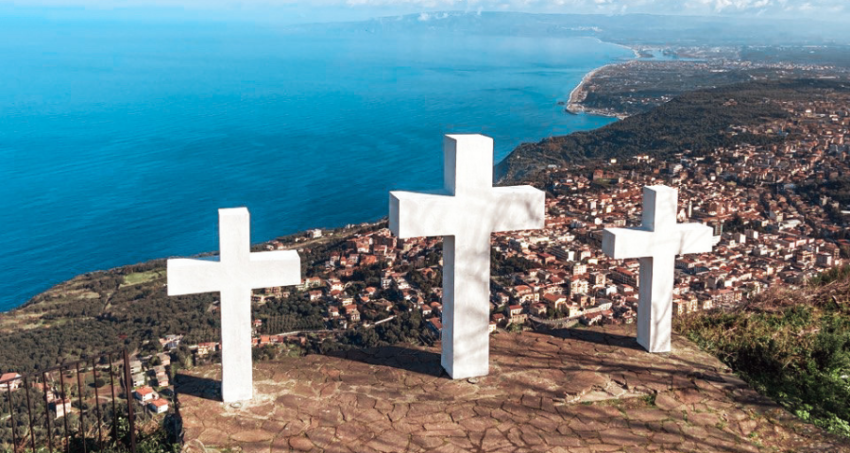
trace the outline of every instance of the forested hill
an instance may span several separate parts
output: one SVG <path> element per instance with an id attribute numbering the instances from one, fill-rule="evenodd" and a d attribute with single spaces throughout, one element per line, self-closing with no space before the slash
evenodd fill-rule
<path id="1" fill-rule="evenodd" d="M 690 149 L 698 156 L 707 153 L 718 147 L 727 147 L 745 143 L 756 145 L 783 141 L 783 135 L 758 135 L 746 132 L 730 130 L 730 126 L 752 127 L 777 119 L 790 117 L 790 113 L 775 101 L 809 100 L 829 97 L 832 92 L 850 90 L 850 83 L 838 81 L 805 79 L 768 82 L 752 82 L 687 93 L 651 111 L 631 117 L 596 130 L 548 138 L 536 143 L 526 143 L 519 146 L 495 168 L 497 176 L 501 182 L 534 179 L 534 174 L 550 165 L 560 166 L 598 158 L 624 158 L 644 154 L 661 159 L 669 158 L 672 154 Z"/>

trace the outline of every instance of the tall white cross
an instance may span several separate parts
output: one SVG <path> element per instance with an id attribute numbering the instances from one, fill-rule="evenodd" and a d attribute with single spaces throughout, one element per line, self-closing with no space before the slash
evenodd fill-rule
<path id="1" fill-rule="evenodd" d="M 247 208 L 219 209 L 220 256 L 209 259 L 169 259 L 167 263 L 168 295 L 173 296 L 219 291 L 221 295 L 222 397 L 225 403 L 252 399 L 251 301 L 252 289 L 299 284 L 301 280 L 300 256 L 294 251 L 250 252 L 250 215 Z"/>
<path id="2" fill-rule="evenodd" d="M 444 139 L 444 190 L 431 194 L 394 191 L 390 193 L 390 230 L 401 238 L 429 236 L 444 236 L 443 255 L 444 264 L 443 281 L 442 348 L 441 365 L 454 380 L 487 375 L 489 371 L 489 313 L 491 232 L 544 228 L 545 193 L 530 186 L 493 187 L 493 139 L 482 135 L 446 135 Z"/>
<path id="3" fill-rule="evenodd" d="M 672 306 L 676 256 L 691 253 L 706 253 L 711 251 L 714 244 L 712 228 L 698 223 L 676 224 L 678 190 L 662 185 L 643 187 L 642 226 L 637 228 L 613 228 L 604 230 L 602 247 L 605 254 L 616 259 L 640 258 L 639 284 L 638 327 L 637 342 L 651 353 L 670 352 L 671 345 Z"/>

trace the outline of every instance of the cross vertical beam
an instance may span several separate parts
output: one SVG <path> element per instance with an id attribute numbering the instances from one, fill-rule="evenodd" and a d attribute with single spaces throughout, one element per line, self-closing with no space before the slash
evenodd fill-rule
<path id="1" fill-rule="evenodd" d="M 676 224 L 678 190 L 660 185 L 643 187 L 643 202 L 642 225 L 637 228 L 612 228 L 604 230 L 602 249 L 607 256 L 617 259 L 640 258 L 640 271 L 638 313 L 638 343 L 652 353 L 669 352 L 671 348 L 673 290 L 675 277 L 675 260 L 677 255 L 710 252 L 713 247 L 713 230 L 709 227 L 698 223 Z"/>
<path id="2" fill-rule="evenodd" d="M 493 166 L 493 140 L 481 135 L 446 135 L 444 139 L 444 187 L 441 192 L 429 194 L 394 191 L 390 193 L 390 230 L 400 238 L 443 236 L 443 320 L 441 365 L 454 380 L 487 375 L 489 371 L 489 334 L 490 236 L 494 232 L 543 228 L 545 215 L 545 193 L 529 186 L 492 188 Z"/>
<path id="3" fill-rule="evenodd" d="M 250 400 L 253 394 L 251 335 L 251 295 L 253 289 L 299 284 L 301 280 L 300 258 L 295 251 L 250 252 L 250 214 L 246 208 L 219 209 L 220 255 L 217 259 L 169 259 L 167 263 L 168 285 L 168 295 L 172 296 L 220 291 L 221 300 L 220 307 L 222 322 L 222 398 L 225 403 Z"/>
<path id="4" fill-rule="evenodd" d="M 489 369 L 489 320 L 490 234 L 476 238 L 460 236 L 445 236 L 443 246 L 444 267 L 443 300 L 443 321 L 441 365 L 455 379 L 488 375 Z"/>

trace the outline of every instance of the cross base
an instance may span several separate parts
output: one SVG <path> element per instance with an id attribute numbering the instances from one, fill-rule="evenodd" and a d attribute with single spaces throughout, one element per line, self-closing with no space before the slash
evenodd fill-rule
<path id="1" fill-rule="evenodd" d="M 484 348 L 484 352 L 476 357 L 469 358 L 463 363 L 455 363 L 452 356 L 444 352 L 441 356 L 441 365 L 448 375 L 454 380 L 464 379 L 478 377 L 483 377 L 489 374 L 489 350 Z"/>
<path id="2" fill-rule="evenodd" d="M 670 353 L 672 350 L 669 340 L 666 345 L 657 344 L 653 345 L 650 339 L 644 338 L 639 335 L 636 340 L 638 344 L 644 348 L 647 352 L 655 354 L 656 353 Z"/>

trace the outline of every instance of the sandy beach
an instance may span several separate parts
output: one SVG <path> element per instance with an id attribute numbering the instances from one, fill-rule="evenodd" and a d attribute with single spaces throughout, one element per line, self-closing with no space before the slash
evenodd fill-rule
<path id="1" fill-rule="evenodd" d="M 623 116 L 610 113 L 596 109 L 587 109 L 582 103 L 585 99 L 587 95 L 585 88 L 597 73 L 609 67 L 619 65 L 628 64 L 641 58 L 638 50 L 628 46 L 620 44 L 614 44 L 630 50 L 634 53 L 635 58 L 626 61 L 608 64 L 594 69 L 586 74 L 575 88 L 571 91 L 566 108 L 567 112 L 575 114 L 584 113 L 603 116 L 616 116 L 622 120 Z"/>
<path id="2" fill-rule="evenodd" d="M 584 89 L 587 83 L 601 70 L 612 65 L 606 65 L 595 69 L 587 73 L 576 87 L 571 91 L 566 109 L 571 113 L 577 114 L 585 111 L 581 103 L 586 97 L 586 93 Z"/>

